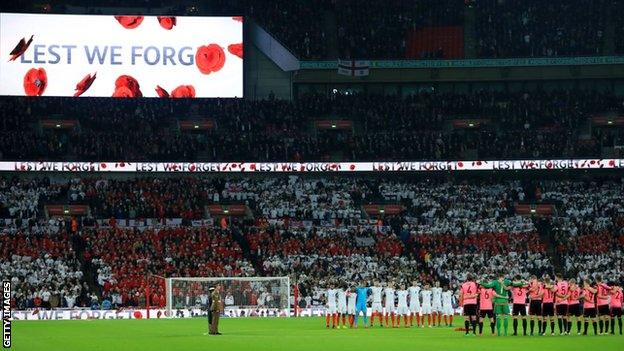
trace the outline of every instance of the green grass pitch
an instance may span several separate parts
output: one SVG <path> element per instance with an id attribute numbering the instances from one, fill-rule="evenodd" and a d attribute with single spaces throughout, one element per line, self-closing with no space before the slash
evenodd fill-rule
<path id="1" fill-rule="evenodd" d="M 487 336 L 467 337 L 452 328 L 406 328 L 392 329 L 376 327 L 367 329 L 326 329 L 324 318 L 259 318 L 221 319 L 220 328 L 222 336 L 205 336 L 207 320 L 200 318 L 192 319 L 128 320 L 50 321 L 13 321 L 12 326 L 12 349 L 20 351 L 57 350 L 67 351 L 80 350 L 111 350 L 115 351 L 138 350 L 203 350 L 242 350 L 246 351 L 279 350 L 329 350 L 333 351 L 364 350 L 413 350 L 424 347 L 424 350 L 566 350 L 601 351 L 624 350 L 624 337 L 619 335 L 613 336 L 587 336 L 501 337 Z M 462 320 L 457 318 L 454 325 L 463 325 Z M 490 330 L 486 323 L 485 329 Z"/>

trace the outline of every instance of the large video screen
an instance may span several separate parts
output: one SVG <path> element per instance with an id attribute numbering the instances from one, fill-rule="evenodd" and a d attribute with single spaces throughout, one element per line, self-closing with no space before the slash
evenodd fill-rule
<path id="1" fill-rule="evenodd" d="M 243 97 L 243 17 L 135 16 L 23 14 L 0 13 L 0 95 L 29 96 L 133 97 L 188 98 Z"/>

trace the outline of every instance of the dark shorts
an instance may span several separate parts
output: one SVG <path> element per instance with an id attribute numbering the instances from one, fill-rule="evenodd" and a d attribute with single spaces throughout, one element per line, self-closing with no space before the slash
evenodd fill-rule
<path id="1" fill-rule="evenodd" d="M 568 312 L 568 305 L 566 304 L 557 304 L 556 307 L 556 315 L 559 316 L 567 316 Z"/>
<path id="2" fill-rule="evenodd" d="M 480 310 L 479 313 L 481 318 L 490 318 L 490 319 L 494 318 L 494 314 L 492 309 L 488 310 Z"/>
<path id="3" fill-rule="evenodd" d="M 601 316 L 609 315 L 611 314 L 610 310 L 610 306 L 608 305 L 599 305 L 597 311 L 598 311 L 598 315 Z"/>
<path id="4" fill-rule="evenodd" d="M 477 305 L 475 304 L 467 304 L 463 306 L 463 311 L 465 316 L 476 316 L 477 314 Z"/>
<path id="5" fill-rule="evenodd" d="M 580 304 L 570 304 L 568 307 L 568 315 L 578 317 L 582 315 L 582 308 Z"/>
<path id="6" fill-rule="evenodd" d="M 540 300 L 531 300 L 529 306 L 529 315 L 534 316 L 541 316 L 542 312 L 542 301 Z"/>
<path id="7" fill-rule="evenodd" d="M 597 314 L 596 313 L 596 308 L 594 307 L 592 308 L 585 308 L 583 311 L 583 316 L 589 318 L 595 318 Z"/>
<path id="8" fill-rule="evenodd" d="M 554 316 L 554 303 L 543 303 L 542 308 L 542 316 Z"/>
<path id="9" fill-rule="evenodd" d="M 522 316 L 526 316 L 527 315 L 526 310 L 526 305 L 524 304 L 513 304 L 512 311 L 512 315 L 514 316 L 518 316 L 518 315 Z"/>
<path id="10" fill-rule="evenodd" d="M 611 315 L 615 317 L 621 317 L 622 315 L 622 308 L 620 307 L 616 308 L 611 308 Z"/>

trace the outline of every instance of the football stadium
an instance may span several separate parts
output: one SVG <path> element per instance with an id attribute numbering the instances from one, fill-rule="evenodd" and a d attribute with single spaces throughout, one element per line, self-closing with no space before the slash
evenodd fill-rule
<path id="1" fill-rule="evenodd" d="M 388 0 L 384 1 L 326 0 L 16 0 L 0 2 L 0 275 L 2 279 L 2 347 L 8 350 L 414 350 L 624 350 L 622 307 L 624 279 L 624 0 Z"/>

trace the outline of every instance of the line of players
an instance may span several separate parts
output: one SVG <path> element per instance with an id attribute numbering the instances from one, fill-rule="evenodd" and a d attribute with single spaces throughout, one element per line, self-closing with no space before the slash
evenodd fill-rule
<path id="1" fill-rule="evenodd" d="M 369 327 L 367 311 L 367 306 L 370 301 L 372 311 L 371 315 L 370 326 L 374 326 L 375 317 L 378 317 L 380 327 L 399 327 L 403 316 L 403 327 L 424 327 L 426 319 L 428 327 L 441 326 L 443 318 L 445 326 L 452 326 L 454 313 L 453 303 L 454 293 L 446 286 L 443 291 L 438 281 L 433 287 L 427 284 L 422 289 L 415 281 L 409 289 L 404 285 L 399 285 L 397 291 L 391 282 L 384 285 L 378 281 L 374 281 L 373 286 L 353 288 L 345 286 L 341 288 L 331 283 L 326 293 L 326 304 L 328 312 L 326 316 L 326 328 L 333 328 L 341 328 L 353 327 L 357 328 L 359 315 L 363 313 L 364 326 Z"/>
<path id="2" fill-rule="evenodd" d="M 511 280 L 506 279 L 503 273 L 495 281 L 477 281 L 470 274 L 460 290 L 460 303 L 463 307 L 466 335 L 476 335 L 478 326 L 479 334 L 482 334 L 484 318 L 489 318 L 492 335 L 496 326 L 498 336 L 503 328 L 505 336 L 508 332 L 509 316 L 513 318 L 513 335 L 518 335 L 518 322 L 522 321 L 523 335 L 527 336 L 527 317 L 530 322 L 530 335 L 534 335 L 536 323 L 538 327 L 538 335 L 545 335 L 549 323 L 551 335 L 555 335 L 555 320 L 557 321 L 560 335 L 569 335 L 573 328 L 573 320 L 576 320 L 576 333 L 586 335 L 590 321 L 595 335 L 605 335 L 609 333 L 614 334 L 616 320 L 622 336 L 622 307 L 623 297 L 622 288 L 614 283 L 604 283 L 601 276 L 596 276 L 594 284 L 586 279 L 581 286 L 573 279 L 566 280 L 558 274 L 554 283 L 547 274 L 540 282 L 535 275 L 527 282 L 516 276 Z M 509 309 L 510 294 L 513 307 L 511 313 Z"/>
<path id="3" fill-rule="evenodd" d="M 614 283 L 604 283 L 601 276 L 597 276 L 593 284 L 587 279 L 580 285 L 573 279 L 566 280 L 558 274 L 554 283 L 547 274 L 541 281 L 534 275 L 526 282 L 516 275 L 511 281 L 502 274 L 495 280 L 489 282 L 476 280 L 469 274 L 466 282 L 460 287 L 459 304 L 464 308 L 466 335 L 474 335 L 483 333 L 484 321 L 489 318 L 491 334 L 508 335 L 509 318 L 511 314 L 513 322 L 513 335 L 518 335 L 519 321 L 522 325 L 523 335 L 527 335 L 527 318 L 530 323 L 530 335 L 534 335 L 537 324 L 537 335 L 546 335 L 549 323 L 551 336 L 555 334 L 555 321 L 557 321 L 560 335 L 570 335 L 575 320 L 577 334 L 587 335 L 590 321 L 595 335 L 614 334 L 616 321 L 621 336 L 622 332 L 622 304 L 624 299 L 622 288 Z M 347 328 L 347 320 L 350 327 L 357 327 L 360 313 L 364 318 L 364 326 L 368 328 L 367 305 L 371 302 L 372 315 L 370 326 L 374 325 L 375 315 L 379 318 L 380 326 L 399 327 L 402 315 L 405 327 L 417 326 L 424 327 L 426 319 L 429 327 L 441 325 L 442 316 L 446 326 L 452 326 L 454 310 L 453 305 L 454 293 L 447 287 L 444 291 L 436 281 L 434 288 L 426 284 L 422 290 L 415 281 L 410 288 L 400 285 L 397 291 L 391 282 L 384 288 L 380 282 L 375 281 L 372 287 L 347 288 L 341 289 L 331 285 L 326 294 L 328 313 L 326 319 L 326 327 L 339 328 L 342 321 L 342 328 Z M 385 302 L 382 309 L 382 296 Z M 510 300 L 512 304 L 511 312 L 509 306 Z"/>

